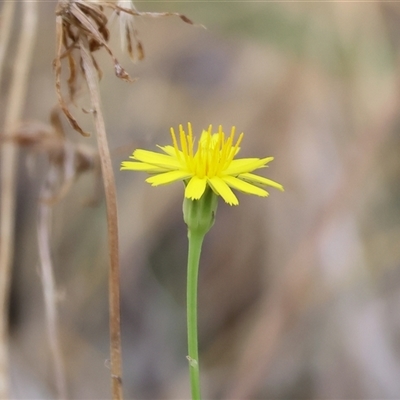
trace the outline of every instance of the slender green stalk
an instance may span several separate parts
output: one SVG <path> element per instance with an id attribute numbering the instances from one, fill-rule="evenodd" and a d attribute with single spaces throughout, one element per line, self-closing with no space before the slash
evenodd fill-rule
<path id="1" fill-rule="evenodd" d="M 188 345 L 188 355 L 190 376 L 191 386 L 192 400 L 201 400 L 200 389 L 199 368 L 198 345 L 197 314 L 197 299 L 198 277 L 199 264 L 202 244 L 205 234 L 193 231 L 189 229 L 188 233 L 189 245 L 187 279 L 187 323 Z"/>
<path id="2" fill-rule="evenodd" d="M 191 386 L 192 400 L 201 400 L 200 387 L 200 375 L 198 351 L 197 309 L 197 293 L 199 264 L 202 245 L 206 233 L 210 230 L 214 223 L 218 200 L 217 195 L 208 187 L 203 196 L 198 200 L 192 200 L 185 198 L 183 204 L 183 212 L 184 220 L 188 228 L 189 249 L 188 254 L 187 287 L 187 322 L 188 344 L 188 357 Z"/>

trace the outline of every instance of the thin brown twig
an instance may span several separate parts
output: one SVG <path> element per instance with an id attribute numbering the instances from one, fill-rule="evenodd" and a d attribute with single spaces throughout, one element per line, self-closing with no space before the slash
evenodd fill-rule
<path id="1" fill-rule="evenodd" d="M 113 400 L 123 400 L 122 379 L 122 364 L 121 343 L 120 320 L 120 286 L 118 236 L 118 231 L 117 210 L 115 181 L 112 166 L 110 153 L 106 134 L 105 125 L 101 109 L 101 104 L 98 85 L 98 76 L 97 71 L 90 53 L 89 44 L 86 37 L 81 36 L 79 40 L 80 44 L 80 53 L 84 72 L 90 95 L 92 109 L 92 113 L 97 133 L 97 140 L 106 199 L 108 227 L 108 237 L 110 269 L 109 274 L 109 300 L 110 322 L 110 346 L 112 393 Z"/>
<path id="2" fill-rule="evenodd" d="M 52 207 L 46 200 L 53 195 L 52 185 L 54 185 L 53 181 L 58 181 L 57 171 L 50 166 L 49 175 L 41 190 L 41 200 L 38 207 L 38 224 L 37 228 L 39 255 L 40 256 L 41 276 L 45 306 L 46 320 L 49 344 L 54 368 L 55 385 L 57 392 L 57 398 L 61 400 L 67 398 L 66 382 L 64 366 L 59 337 L 56 287 L 53 270 L 53 266 L 50 248 L 50 226 L 52 218 Z"/>
<path id="3" fill-rule="evenodd" d="M 57 309 L 57 293 L 50 247 L 51 237 L 52 207 L 57 202 L 66 194 L 77 177 L 83 172 L 96 167 L 96 154 L 81 147 L 75 146 L 66 140 L 59 117 L 58 110 L 54 110 L 51 115 L 52 126 L 48 130 L 46 126 L 30 124 L 25 125 L 25 137 L 34 142 L 34 132 L 36 127 L 37 139 L 42 150 L 46 149 L 46 138 L 48 142 L 47 150 L 48 150 L 49 165 L 46 179 L 40 193 L 40 200 L 38 208 L 38 242 L 41 270 L 41 277 L 43 289 L 46 317 L 46 321 L 49 343 L 53 364 L 56 390 L 58 399 L 67 399 L 67 389 L 64 365 L 60 342 Z M 24 130 L 21 126 L 21 131 L 16 133 L 16 139 L 20 141 L 24 136 Z"/>
<path id="4" fill-rule="evenodd" d="M 5 141 L 1 148 L 1 192 L 0 225 L 0 398 L 4 399 L 9 398 L 8 393 L 8 315 L 9 297 L 14 249 L 15 211 L 17 152 L 17 147 L 13 141 Z M 19 42 L 14 67 L 14 72 L 11 83 L 9 97 L 5 114 L 4 133 L 6 137 L 11 135 L 21 117 L 26 95 L 28 74 L 31 63 L 36 32 L 37 20 L 37 1 L 23 2 L 23 17 Z"/>

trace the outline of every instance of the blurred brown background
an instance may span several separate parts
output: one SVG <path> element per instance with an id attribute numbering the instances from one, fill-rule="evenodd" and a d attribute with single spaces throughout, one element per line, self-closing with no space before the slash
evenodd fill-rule
<path id="1" fill-rule="evenodd" d="M 102 50 L 96 57 L 104 73 L 101 84 L 104 112 L 117 182 L 120 227 L 124 388 L 126 399 L 185 399 L 190 396 L 186 357 L 185 288 L 187 241 L 181 210 L 183 187 L 179 184 L 154 188 L 144 182 L 145 174 L 119 171 L 119 165 L 136 147 L 152 149 L 170 142 L 169 128 L 191 120 L 196 133 L 211 123 L 246 132 L 240 156 L 276 157 L 264 175 L 285 185 L 284 194 L 272 189 L 269 199 L 239 195 L 240 206 L 232 208 L 220 202 L 215 225 L 205 241 L 200 270 L 199 319 L 203 394 L 205 399 L 400 399 L 400 204 L 399 75 L 400 5 L 395 3 L 355 3 L 215 2 L 211 1 L 159 2 L 135 2 L 139 11 L 177 11 L 208 28 L 193 27 L 174 17 L 135 19 L 146 54 L 145 60 L 135 65 L 119 51 L 118 26 L 112 23 L 112 44 L 122 64 L 139 80 L 131 85 L 116 79 L 111 62 Z M 96 208 L 83 205 L 92 196 L 96 177 L 90 173 L 81 177 L 63 200 L 54 207 L 52 247 L 58 289 L 62 347 L 70 399 L 106 399 L 110 397 L 107 279 L 107 243 L 104 199 Z M 11 382 L 14 399 L 54 399 L 53 373 L 45 326 L 42 289 L 38 269 L 36 217 L 39 192 L 46 170 L 46 158 L 37 154 L 34 169 L 29 148 L 20 153 L 17 213 L 16 245 L 11 308 Z M 52 65 L 55 48 L 54 2 L 39 2 L 39 28 L 25 114 L 27 119 L 48 122 L 50 110 L 56 103 Z M 3 118 L 14 49 L 11 45 L 1 90 L 0 114 Z M 95 137 L 84 139 L 65 125 L 70 140 L 95 146 Z M 74 115 L 93 133 L 90 118 L 77 107 Z M 86 95 L 79 107 L 89 107 Z M 18 27 L 17 21 L 12 37 L 15 43 Z"/>

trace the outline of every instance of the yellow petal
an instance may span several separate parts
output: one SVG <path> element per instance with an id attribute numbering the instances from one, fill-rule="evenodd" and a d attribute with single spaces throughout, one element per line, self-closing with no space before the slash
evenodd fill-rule
<path id="1" fill-rule="evenodd" d="M 138 149 L 133 152 L 133 158 L 139 161 L 146 163 L 155 165 L 167 169 L 174 170 L 180 168 L 180 163 L 176 158 L 169 155 L 162 154 L 146 150 Z"/>
<path id="2" fill-rule="evenodd" d="M 284 191 L 284 189 L 282 185 L 276 182 L 271 180 L 254 174 L 249 173 L 239 174 L 239 178 L 243 179 L 252 183 L 258 184 L 267 185 L 277 188 L 279 190 Z"/>
<path id="3" fill-rule="evenodd" d="M 213 177 L 208 180 L 208 182 L 215 193 L 223 198 L 225 202 L 231 205 L 238 205 L 239 203 L 237 198 L 229 187 L 226 182 L 224 182 L 221 178 L 217 177 Z"/>
<path id="4" fill-rule="evenodd" d="M 257 195 L 262 197 L 266 197 L 269 195 L 267 191 L 251 184 L 241 180 L 235 177 L 229 176 L 223 178 L 223 179 L 229 186 L 233 188 L 241 191 L 245 193 L 250 194 Z"/>
<path id="5" fill-rule="evenodd" d="M 176 158 L 176 151 L 174 147 L 169 145 L 165 145 L 167 146 L 156 146 L 158 147 L 163 151 L 170 156 L 174 158 Z M 183 159 L 183 154 L 182 157 Z"/>
<path id="6" fill-rule="evenodd" d="M 273 157 L 263 158 L 265 159 L 253 158 L 248 158 L 233 160 L 228 167 L 228 168 L 223 171 L 224 175 L 237 175 L 249 172 L 262 167 L 269 162 L 273 160 Z"/>
<path id="7" fill-rule="evenodd" d="M 125 161 L 124 160 L 121 164 L 121 170 L 128 170 L 143 171 L 151 173 L 164 172 L 166 171 L 166 169 L 161 167 L 141 162 Z"/>
<path id="8" fill-rule="evenodd" d="M 176 181 L 183 180 L 184 180 L 190 177 L 192 175 L 187 171 L 177 170 L 175 171 L 171 171 L 159 174 L 156 175 L 146 179 L 146 181 L 154 186 L 162 185 L 171 183 Z"/>
<path id="9" fill-rule="evenodd" d="M 186 187 L 185 192 L 185 196 L 186 198 L 195 199 L 200 199 L 200 198 L 203 194 L 206 188 L 207 183 L 207 179 L 205 178 L 198 178 L 197 176 L 193 176 Z"/>

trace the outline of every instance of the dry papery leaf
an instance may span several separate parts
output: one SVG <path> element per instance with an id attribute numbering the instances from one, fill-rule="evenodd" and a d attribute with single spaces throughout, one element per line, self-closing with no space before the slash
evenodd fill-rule
<path id="1" fill-rule="evenodd" d="M 135 82 L 118 61 L 108 44 L 110 33 L 107 27 L 108 19 L 104 10 L 108 9 L 114 11 L 114 15 L 118 18 L 121 26 L 122 39 L 126 45 L 126 49 L 131 59 L 135 61 L 135 56 L 140 61 L 144 56 L 143 46 L 138 38 L 138 34 L 133 22 L 133 17 L 149 17 L 153 18 L 175 16 L 179 18 L 186 23 L 193 24 L 191 20 L 182 14 L 167 12 L 163 13 L 147 12 L 138 12 L 130 1 L 128 9 L 120 5 L 128 3 L 120 1 L 116 3 L 78 0 L 60 0 L 57 5 L 56 12 L 56 57 L 54 61 L 56 91 L 61 109 L 66 116 L 72 127 L 84 136 L 90 135 L 83 130 L 70 111 L 62 93 L 61 82 L 62 60 L 67 59 L 69 74 L 67 81 L 69 100 L 73 102 L 77 93 L 79 74 L 84 78 L 80 48 L 83 39 L 89 43 L 90 55 L 100 79 L 102 74 L 93 54 L 97 50 L 103 47 L 108 53 L 113 61 L 115 74 L 119 78 L 128 82 Z"/>

